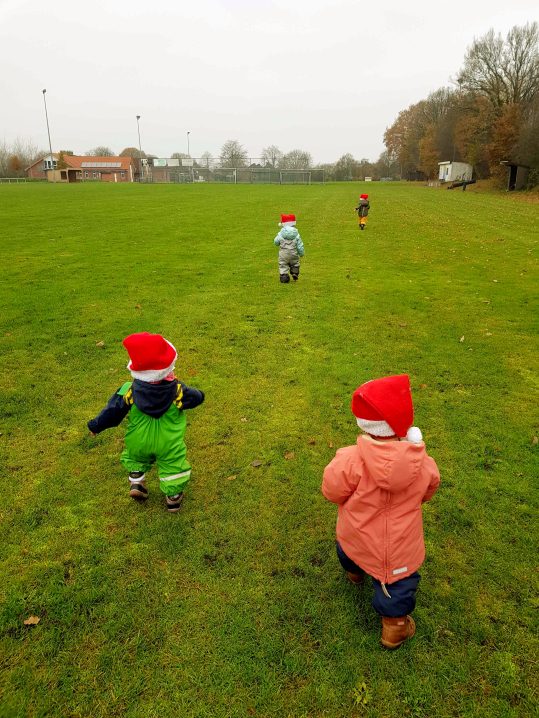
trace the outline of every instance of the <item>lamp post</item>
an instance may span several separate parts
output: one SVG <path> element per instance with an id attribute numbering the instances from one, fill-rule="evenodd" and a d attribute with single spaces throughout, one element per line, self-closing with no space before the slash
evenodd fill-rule
<path id="1" fill-rule="evenodd" d="M 187 131 L 187 154 L 189 158 L 190 156 L 190 131 Z"/>
<path id="2" fill-rule="evenodd" d="M 49 143 L 50 157 L 51 167 L 53 171 L 53 182 L 57 181 L 54 172 L 54 160 L 52 152 L 52 147 L 50 133 L 46 101 L 46 89 L 42 89 L 45 110 L 47 129 Z"/>
<path id="3" fill-rule="evenodd" d="M 140 177 L 139 181 L 143 180 L 143 173 L 142 154 L 141 145 L 140 132 L 140 128 L 139 121 L 141 116 L 136 114 L 139 145 L 139 158 L 141 171 L 140 169 Z"/>

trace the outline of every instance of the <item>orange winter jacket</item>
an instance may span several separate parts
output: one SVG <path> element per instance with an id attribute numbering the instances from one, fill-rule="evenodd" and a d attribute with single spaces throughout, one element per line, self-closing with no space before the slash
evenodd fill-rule
<path id="1" fill-rule="evenodd" d="M 407 441 L 378 441 L 361 434 L 356 445 L 339 449 L 334 458 L 324 471 L 322 491 L 326 498 L 339 506 L 336 531 L 338 540 L 347 556 L 370 575 L 385 584 L 391 584 L 415 572 L 423 562 L 425 556 L 421 505 L 433 496 L 441 482 L 435 461 L 426 452 L 425 443 L 414 444 Z"/>

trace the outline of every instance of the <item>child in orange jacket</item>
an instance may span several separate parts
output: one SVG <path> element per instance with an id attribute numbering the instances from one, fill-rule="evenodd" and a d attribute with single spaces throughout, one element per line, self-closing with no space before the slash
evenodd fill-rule
<path id="1" fill-rule="evenodd" d="M 415 624 L 410 614 L 415 607 L 415 596 L 420 577 L 418 570 L 425 558 L 421 505 L 433 496 L 441 482 L 435 461 L 428 455 L 419 429 L 413 426 L 413 408 L 409 378 L 406 374 L 369 381 L 355 390 L 352 399 L 352 410 L 358 425 L 366 433 L 359 436 L 355 445 L 339 449 L 335 457 L 324 471 L 322 490 L 325 497 L 339 506 L 336 531 L 338 557 L 351 583 L 360 583 L 365 573 L 371 576 L 375 592 L 372 605 L 382 618 L 382 646 L 396 648 L 415 634 Z"/>

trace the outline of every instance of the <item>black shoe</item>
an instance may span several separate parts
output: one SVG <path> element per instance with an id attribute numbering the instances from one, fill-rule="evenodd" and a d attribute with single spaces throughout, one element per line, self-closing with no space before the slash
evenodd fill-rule
<path id="1" fill-rule="evenodd" d="M 148 490 L 142 481 L 137 483 L 131 482 L 131 485 L 129 495 L 133 498 L 137 500 L 144 500 L 148 498 Z"/>
<path id="2" fill-rule="evenodd" d="M 287 274 L 280 274 L 280 282 L 283 283 L 289 283 L 290 279 L 290 276 Z"/>
<path id="3" fill-rule="evenodd" d="M 362 230 L 362 232 L 365 228 L 365 226 L 364 225 L 360 225 L 360 230 Z"/>
<path id="4" fill-rule="evenodd" d="M 295 273 L 291 275 L 294 281 L 297 281 L 299 278 L 299 274 L 295 274 Z"/>
<path id="5" fill-rule="evenodd" d="M 148 490 L 145 485 L 144 481 L 145 473 L 140 471 L 130 472 L 129 476 L 130 484 L 130 491 L 129 493 L 132 498 L 139 500 L 144 500 L 148 498 Z"/>
<path id="6" fill-rule="evenodd" d="M 167 510 L 170 512 L 177 512 L 180 510 L 183 500 L 184 496 L 183 492 L 171 497 L 166 496 L 166 500 Z"/>

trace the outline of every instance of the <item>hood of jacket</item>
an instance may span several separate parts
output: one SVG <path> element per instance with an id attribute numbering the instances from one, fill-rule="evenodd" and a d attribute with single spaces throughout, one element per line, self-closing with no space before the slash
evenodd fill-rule
<path id="1" fill-rule="evenodd" d="M 138 409 L 144 413 L 154 418 L 159 418 L 165 413 L 176 398 L 177 394 L 178 381 L 176 379 L 172 381 L 163 381 L 156 383 L 149 383 L 135 378 L 132 385 L 133 400 Z"/>
<path id="2" fill-rule="evenodd" d="M 407 488 L 419 475 L 427 455 L 424 442 L 415 444 L 405 440 L 399 441 L 377 441 L 365 435 L 359 435 L 357 442 L 367 470 L 379 488 L 394 493 L 400 492 Z"/>
<path id="3" fill-rule="evenodd" d="M 297 229 L 294 227 L 283 227 L 280 232 L 280 234 L 283 239 L 292 240 L 296 239 L 299 233 Z"/>

